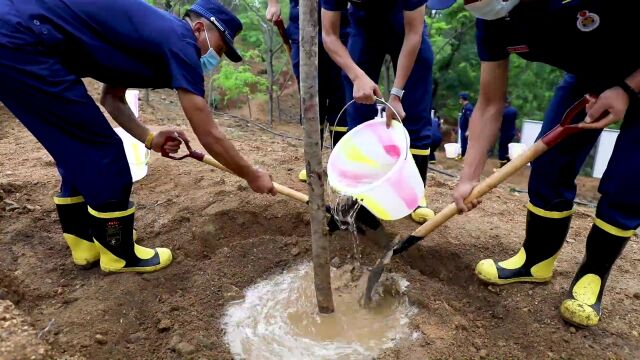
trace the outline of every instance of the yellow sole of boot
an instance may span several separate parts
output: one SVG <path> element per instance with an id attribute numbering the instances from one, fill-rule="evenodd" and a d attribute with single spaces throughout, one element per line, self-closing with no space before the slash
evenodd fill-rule
<path id="1" fill-rule="evenodd" d="M 552 277 L 546 278 L 523 277 L 508 279 L 494 279 L 488 278 L 476 272 L 477 277 L 484 282 L 495 285 L 504 285 L 521 282 L 530 283 L 540 283 L 549 282 Z"/>

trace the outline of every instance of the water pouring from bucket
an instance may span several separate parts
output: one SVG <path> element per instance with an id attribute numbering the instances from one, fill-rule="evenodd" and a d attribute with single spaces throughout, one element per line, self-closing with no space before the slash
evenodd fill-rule
<path id="1" fill-rule="evenodd" d="M 397 220 L 410 214 L 419 204 L 420 199 L 424 194 L 424 186 L 419 172 L 413 158 L 409 153 L 409 134 L 401 123 L 394 121 L 391 127 L 387 129 L 385 119 L 374 119 L 360 125 L 347 133 L 335 147 L 330 155 L 327 167 L 329 185 L 337 194 L 350 196 L 354 198 L 376 216 L 383 220 Z"/>

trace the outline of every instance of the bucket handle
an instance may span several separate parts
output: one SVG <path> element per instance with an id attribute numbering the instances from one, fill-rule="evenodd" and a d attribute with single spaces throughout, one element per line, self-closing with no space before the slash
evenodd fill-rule
<path id="1" fill-rule="evenodd" d="M 388 102 L 381 98 L 375 96 L 375 100 L 381 102 L 387 106 L 393 111 L 397 118 L 400 123 L 402 123 L 402 120 L 398 113 Z M 339 113 L 334 122 L 333 127 L 335 128 L 340 118 L 347 108 L 349 106 L 355 102 L 355 99 L 350 100 L 342 109 Z M 410 152 L 410 138 L 405 130 L 406 149 L 407 148 L 405 155 L 405 160 L 407 159 Z M 333 150 L 334 139 L 335 131 L 331 133 L 331 150 Z"/>

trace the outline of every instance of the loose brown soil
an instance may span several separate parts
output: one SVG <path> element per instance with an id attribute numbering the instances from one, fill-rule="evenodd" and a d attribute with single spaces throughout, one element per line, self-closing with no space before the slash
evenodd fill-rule
<path id="1" fill-rule="evenodd" d="M 34 329 L 15 341 L 35 341 L 34 346 L 5 354 L 0 352 L 0 359 L 25 359 L 37 356 L 42 342 L 47 346 L 49 358 L 122 359 L 231 359 L 220 324 L 231 286 L 241 289 L 311 257 L 307 207 L 286 198 L 261 196 L 252 193 L 243 181 L 190 159 L 178 163 L 153 155 L 148 176 L 134 186 L 134 197 L 138 205 L 137 226 L 140 243 L 149 246 L 165 246 L 173 249 L 175 261 L 168 269 L 156 273 L 105 275 L 98 269 L 80 270 L 73 265 L 61 235 L 51 197 L 59 183 L 53 160 L 15 118 L 0 105 L 0 291 L 29 319 L 24 321 Z M 408 279 L 410 300 L 420 309 L 410 326 L 422 335 L 414 340 L 406 340 L 380 355 L 381 359 L 468 358 L 535 359 L 560 358 L 611 358 L 640 359 L 640 281 L 637 276 L 640 263 L 640 244 L 634 237 L 610 276 L 601 325 L 594 329 L 574 330 L 559 318 L 558 308 L 581 258 L 593 211 L 587 207 L 578 210 L 552 282 L 544 285 L 521 284 L 495 288 L 479 283 L 472 272 L 477 261 L 487 257 L 504 257 L 517 251 L 524 232 L 526 195 L 510 194 L 509 187 L 526 188 L 526 172 L 521 173 L 511 185 L 505 185 L 488 195 L 479 209 L 448 222 L 409 253 L 394 260 L 388 268 Z M 247 157 L 262 167 L 270 169 L 279 182 L 305 192 L 307 186 L 295 181 L 303 162 L 302 143 L 278 137 L 233 118 L 219 118 L 225 131 Z M 151 105 L 142 104 L 143 121 L 156 128 L 169 126 L 188 127 L 174 96 L 170 91 L 156 91 L 151 94 Z M 455 179 L 440 175 L 431 175 L 427 195 L 435 211 L 447 205 Z M 353 249 L 347 236 L 331 239 L 331 253 L 345 261 Z M 370 241 L 362 242 L 364 264 L 372 264 L 382 251 Z M 386 224 L 391 233 L 408 234 L 417 227 L 408 219 Z M 295 123 L 278 123 L 275 130 L 300 136 L 301 131 Z M 590 185 L 581 187 L 581 198 L 595 199 L 592 180 L 581 180 Z M 253 106 L 254 118 L 264 122 L 264 112 L 264 106 Z M 460 166 L 444 160 L 440 165 L 454 173 Z M 0 339 L 4 340 L 1 318 L 8 310 L 0 310 Z M 52 324 L 37 342 L 36 333 Z M 96 83 L 88 83 L 95 94 Z"/>

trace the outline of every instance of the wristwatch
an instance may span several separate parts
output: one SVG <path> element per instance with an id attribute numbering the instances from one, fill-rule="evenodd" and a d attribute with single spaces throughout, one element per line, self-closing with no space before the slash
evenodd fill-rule
<path id="1" fill-rule="evenodd" d="M 390 94 L 393 95 L 397 96 L 400 99 L 402 99 L 404 92 L 404 90 L 399 89 L 394 87 L 394 88 L 391 89 Z"/>
<path id="2" fill-rule="evenodd" d="M 623 80 L 617 84 L 621 89 L 625 91 L 625 92 L 628 96 L 630 102 L 635 101 L 637 101 L 640 96 L 640 94 L 634 89 L 625 81 Z"/>

